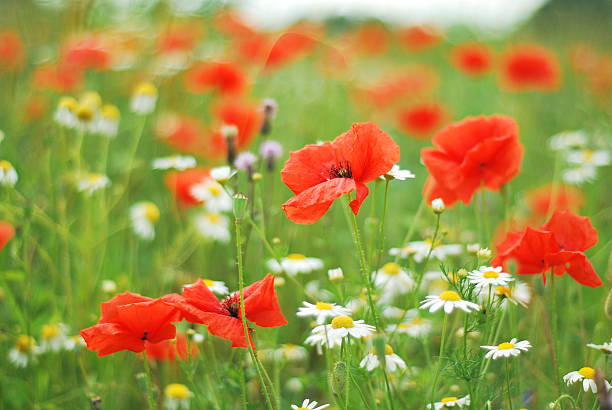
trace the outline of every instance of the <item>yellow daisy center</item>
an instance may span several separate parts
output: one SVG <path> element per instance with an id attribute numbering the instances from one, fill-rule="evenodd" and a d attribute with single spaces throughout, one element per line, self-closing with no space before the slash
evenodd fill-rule
<path id="1" fill-rule="evenodd" d="M 82 104 L 77 107 L 77 108 L 75 113 L 78 119 L 83 122 L 88 122 L 92 119 L 94 115 L 94 111 L 90 104 Z"/>
<path id="2" fill-rule="evenodd" d="M 502 343 L 497 346 L 498 350 L 507 350 L 512 349 L 515 347 L 514 344 L 507 342 L 503 342 L 505 343 Z"/>
<path id="3" fill-rule="evenodd" d="M 219 214 L 215 213 L 209 213 L 208 216 L 209 222 L 216 225 L 217 224 L 219 224 L 221 220 L 221 216 Z"/>
<path id="4" fill-rule="evenodd" d="M 105 118 L 112 120 L 118 120 L 120 117 L 120 112 L 117 107 L 111 104 L 107 104 L 102 107 L 102 116 Z"/>
<path id="5" fill-rule="evenodd" d="M 204 283 L 207 287 L 211 287 L 214 286 L 214 281 L 208 279 L 204 279 L 203 281 Z"/>
<path id="6" fill-rule="evenodd" d="M 354 327 L 354 323 L 352 318 L 348 316 L 337 316 L 332 320 L 331 325 L 333 329 L 344 328 L 352 328 Z"/>
<path id="7" fill-rule="evenodd" d="M 441 402 L 444 403 L 452 402 L 457 401 L 457 397 L 452 396 L 450 397 L 445 397 L 441 399 Z"/>
<path id="8" fill-rule="evenodd" d="M 495 271 L 491 270 L 490 270 L 483 273 L 483 277 L 487 279 L 495 279 L 499 277 L 499 273 Z"/>
<path id="9" fill-rule="evenodd" d="M 385 264 L 382 269 L 385 274 L 390 275 L 396 275 L 400 273 L 401 271 L 401 267 L 399 264 L 392 262 Z"/>
<path id="10" fill-rule="evenodd" d="M 48 340 L 57 337 L 60 333 L 60 329 L 59 325 L 44 325 L 42 328 L 42 338 Z"/>
<path id="11" fill-rule="evenodd" d="M 411 320 L 411 324 L 415 325 L 419 325 L 427 323 L 426 322 L 426 320 L 422 318 L 418 317 L 415 318 Z"/>
<path id="12" fill-rule="evenodd" d="M 413 324 L 405 323 L 400 323 L 398 326 L 399 329 L 409 329 L 412 325 Z"/>
<path id="13" fill-rule="evenodd" d="M 154 84 L 147 82 L 146 82 L 139 84 L 136 88 L 134 94 L 137 95 L 157 96 L 157 89 Z"/>
<path id="14" fill-rule="evenodd" d="M 173 383 L 166 386 L 165 391 L 165 395 L 170 398 L 180 400 L 184 400 L 190 397 L 190 392 L 188 388 L 183 384 Z"/>
<path id="15" fill-rule="evenodd" d="M 0 160 L 0 169 L 4 171 L 8 171 L 12 169 L 12 164 L 8 161 L 4 160 Z"/>
<path id="16" fill-rule="evenodd" d="M 593 368 L 589 367 L 584 367 L 580 369 L 579 368 L 578 372 L 580 375 L 587 379 L 594 379 L 596 371 Z"/>
<path id="17" fill-rule="evenodd" d="M 60 108 L 64 108 L 73 111 L 75 110 L 78 104 L 76 100 L 77 99 L 75 99 L 71 97 L 62 97 L 59 102 L 58 105 Z"/>
<path id="18" fill-rule="evenodd" d="M 423 242 L 425 243 L 433 248 L 435 248 L 439 247 L 441 243 L 438 241 L 433 242 L 432 239 L 427 239 Z"/>
<path id="19" fill-rule="evenodd" d="M 152 222 L 156 222 L 159 218 L 160 216 L 160 212 L 157 206 L 152 203 L 147 203 L 145 204 L 144 205 L 144 212 L 145 218 Z"/>
<path id="20" fill-rule="evenodd" d="M 511 292 L 510 288 L 503 286 L 498 286 L 495 288 L 495 292 L 501 296 L 511 297 Z"/>
<path id="21" fill-rule="evenodd" d="M 387 344 L 385 344 L 385 355 L 390 355 L 394 353 L 394 352 L 391 346 Z"/>
<path id="22" fill-rule="evenodd" d="M 296 253 L 292 253 L 287 256 L 287 259 L 294 260 L 302 260 L 306 259 L 306 257 L 305 255 Z"/>
<path id="23" fill-rule="evenodd" d="M 103 176 L 100 174 L 89 174 L 87 177 L 87 181 L 92 185 L 96 185 L 102 182 Z"/>
<path id="24" fill-rule="evenodd" d="M 19 352 L 23 353 L 27 353 L 35 346 L 35 342 L 33 338 L 29 336 L 25 335 L 20 335 L 17 339 L 15 346 L 15 347 Z"/>
<path id="25" fill-rule="evenodd" d="M 589 149 L 586 149 L 582 151 L 583 161 L 586 163 L 591 163 L 593 160 L 594 155 L 594 151 Z"/>
<path id="26" fill-rule="evenodd" d="M 333 307 L 333 305 L 328 303 L 322 302 L 317 302 L 315 306 L 316 309 L 321 310 L 331 310 Z"/>
<path id="27" fill-rule="evenodd" d="M 439 299 L 446 301 L 459 301 L 462 299 L 461 298 L 457 292 L 450 290 L 442 292 L 439 296 Z"/>

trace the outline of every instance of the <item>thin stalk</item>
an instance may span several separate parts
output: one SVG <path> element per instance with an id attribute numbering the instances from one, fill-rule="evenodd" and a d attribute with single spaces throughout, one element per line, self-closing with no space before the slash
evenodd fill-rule
<path id="1" fill-rule="evenodd" d="M 432 386 L 431 390 L 430 397 L 431 408 L 434 408 L 435 395 L 437 384 L 441 370 L 444 350 L 445 341 L 446 337 L 448 321 L 448 316 L 446 313 L 444 316 L 440 347 L 439 352 L 437 367 Z"/>
<path id="2" fill-rule="evenodd" d="M 388 194 L 389 180 L 385 180 L 383 207 L 381 221 L 379 228 L 378 237 L 378 249 L 376 263 L 375 267 L 377 268 L 380 266 L 382 255 L 385 245 L 385 238 L 384 234 L 386 218 L 387 209 L 388 201 Z"/>
<path id="3" fill-rule="evenodd" d="M 510 410 L 514 410 L 512 400 L 511 390 L 510 383 L 510 377 L 509 358 L 505 358 L 505 375 L 507 391 L 508 401 L 509 406 Z"/>
<path id="4" fill-rule="evenodd" d="M 148 360 L 146 350 L 143 353 L 144 364 L 145 374 L 145 385 L 147 390 L 146 394 L 148 406 L 150 410 L 157 410 L 158 408 L 153 392 L 152 380 L 151 371 Z"/>
<path id="5" fill-rule="evenodd" d="M 551 268 L 551 293 L 552 303 L 551 322 L 552 343 L 551 345 L 552 359 L 554 370 L 554 380 L 558 395 L 561 395 L 559 379 L 560 381 L 560 373 L 558 359 L 557 341 L 558 329 L 558 322 L 557 301 L 555 281 L 555 274 Z"/>

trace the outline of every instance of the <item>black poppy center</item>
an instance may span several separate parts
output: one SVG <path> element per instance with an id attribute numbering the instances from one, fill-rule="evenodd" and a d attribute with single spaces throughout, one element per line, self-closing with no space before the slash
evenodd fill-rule
<path id="1" fill-rule="evenodd" d="M 234 294 L 229 296 L 225 298 L 222 302 L 222 307 L 226 309 L 230 316 L 237 318 L 239 318 L 240 308 L 240 296 L 238 292 Z"/>
<path id="2" fill-rule="evenodd" d="M 329 171 L 329 175 L 330 179 L 339 178 L 353 178 L 351 164 L 347 161 L 341 161 L 331 167 Z"/>
<path id="3" fill-rule="evenodd" d="M 142 334 L 144 335 L 139 339 L 143 341 L 149 340 L 148 339 L 148 333 L 150 332 L 146 331 Z"/>

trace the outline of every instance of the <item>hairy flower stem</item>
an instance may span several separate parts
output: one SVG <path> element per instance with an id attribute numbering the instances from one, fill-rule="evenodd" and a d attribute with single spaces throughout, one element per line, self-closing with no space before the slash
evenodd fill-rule
<path id="1" fill-rule="evenodd" d="M 389 180 L 385 181 L 384 195 L 382 215 L 378 233 L 378 252 L 377 252 L 375 268 L 379 267 L 381 263 L 382 255 L 384 250 L 385 244 L 385 238 L 384 233 L 386 220 L 386 216 L 388 203 L 388 194 Z"/>
<path id="2" fill-rule="evenodd" d="M 143 355 L 145 374 L 145 384 L 147 401 L 149 410 L 157 410 L 158 408 L 157 403 L 154 396 L 153 389 L 151 371 L 148 360 L 147 356 L 146 351 L 143 351 Z"/>
<path id="3" fill-rule="evenodd" d="M 510 377 L 509 358 L 505 358 L 505 375 L 507 391 L 508 400 L 509 408 L 510 410 L 514 410 L 512 400 L 511 390 L 510 383 Z"/>
<path id="4" fill-rule="evenodd" d="M 260 368 L 258 359 L 254 352 L 249 333 L 246 316 L 244 301 L 244 280 L 241 239 L 241 229 L 242 219 L 238 218 L 235 218 L 235 230 L 236 252 L 239 288 L 240 304 L 240 315 L 246 340 L 247 347 L 252 360 L 255 366 L 266 401 L 267 406 L 269 410 L 275 410 L 271 399 L 262 373 L 265 369 Z M 245 378 L 241 378 L 243 384 Z M 270 388 L 274 388 L 271 384 Z"/>
<path id="5" fill-rule="evenodd" d="M 554 382 L 558 395 L 562 394 L 561 393 L 560 388 L 560 372 L 559 367 L 557 343 L 558 329 L 558 322 L 557 299 L 555 283 L 555 274 L 551 268 L 551 296 L 552 300 L 551 323 L 551 333 L 552 342 L 551 344 L 552 362 L 554 369 Z"/>
<path id="6" fill-rule="evenodd" d="M 442 365 L 444 349 L 445 342 L 447 330 L 448 320 L 448 314 L 445 314 L 444 317 L 441 338 L 437 367 L 431 389 L 430 398 L 431 408 L 434 408 L 435 395 L 437 383 L 442 369 Z"/>
<path id="7" fill-rule="evenodd" d="M 572 408 L 573 410 L 577 410 L 578 408 L 575 401 L 570 395 L 564 394 L 563 394 L 556 399 L 549 408 L 551 409 L 555 409 L 559 407 L 561 405 L 561 401 L 563 400 L 567 400 L 571 402 Z"/>

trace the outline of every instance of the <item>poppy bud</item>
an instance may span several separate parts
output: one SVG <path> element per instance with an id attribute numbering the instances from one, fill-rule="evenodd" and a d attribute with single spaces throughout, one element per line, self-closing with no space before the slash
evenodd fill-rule
<path id="1" fill-rule="evenodd" d="M 241 193 L 237 193 L 232 196 L 233 202 L 233 211 L 234 215 L 237 220 L 242 220 L 246 212 L 246 208 L 248 200 L 247 196 Z"/>

